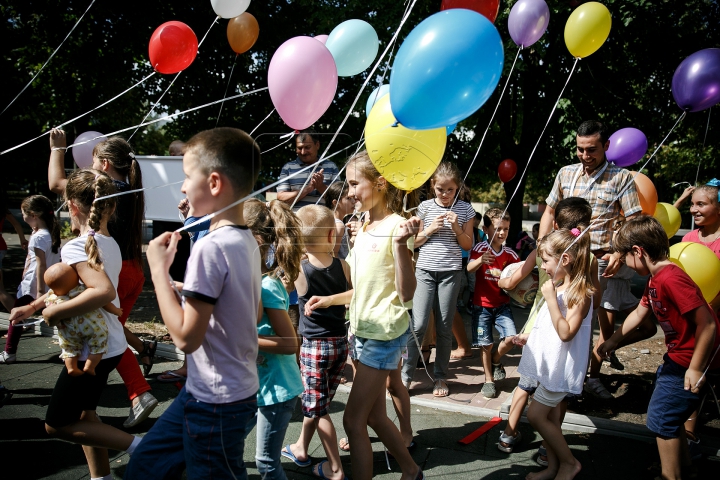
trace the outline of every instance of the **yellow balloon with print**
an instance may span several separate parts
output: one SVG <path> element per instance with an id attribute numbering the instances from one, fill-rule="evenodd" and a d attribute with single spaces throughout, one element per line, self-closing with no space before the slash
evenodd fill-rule
<path id="1" fill-rule="evenodd" d="M 609 36 L 612 20 L 610 12 L 603 4 L 596 2 L 588 2 L 580 6 L 574 10 L 568 19 L 565 27 L 564 36 L 566 45 L 570 53 L 575 57 L 584 58 L 590 55 L 599 49 Z"/>
<path id="2" fill-rule="evenodd" d="M 681 215 L 677 208 L 670 204 L 662 202 L 658 202 L 653 216 L 659 221 L 666 233 L 668 238 L 672 238 L 676 234 L 680 227 L 681 223 Z"/>
<path id="3" fill-rule="evenodd" d="M 670 247 L 670 260 L 684 270 L 698 286 L 702 293 L 705 300 L 709 302 L 715 298 L 720 291 L 720 260 L 712 250 L 706 246 L 695 242 L 681 242 Z"/>
<path id="4" fill-rule="evenodd" d="M 430 130 L 412 130 L 398 124 L 392 113 L 390 105 L 390 94 L 380 98 L 372 108 L 367 120 L 365 128 L 366 149 L 371 160 L 381 175 L 397 188 L 404 191 L 412 191 L 423 185 L 434 173 L 443 156 L 447 140 L 446 128 L 442 127 Z"/>

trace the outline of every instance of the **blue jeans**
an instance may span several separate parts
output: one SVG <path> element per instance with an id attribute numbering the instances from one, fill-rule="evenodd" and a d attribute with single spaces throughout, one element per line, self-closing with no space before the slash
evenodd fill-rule
<path id="1" fill-rule="evenodd" d="M 665 354 L 663 364 L 658 367 L 654 389 L 647 411 L 646 422 L 648 429 L 663 438 L 678 438 L 682 429 L 684 429 L 684 423 L 700 405 L 700 395 L 684 389 L 684 380 L 687 369 L 673 361 Z"/>
<path id="2" fill-rule="evenodd" d="M 248 434 L 257 423 L 257 442 L 255 458 L 258 471 L 263 480 L 286 480 L 286 476 L 281 464 L 281 451 L 284 445 L 285 434 L 298 400 L 297 397 L 288 401 L 266 406 L 258 406 L 257 414 L 249 419 L 247 426 Z"/>
<path id="3" fill-rule="evenodd" d="M 248 420 L 254 416 L 257 409 L 257 403 L 255 394 L 241 401 L 228 404 L 210 404 L 198 401 L 183 388 L 178 396 L 145 436 L 131 457 L 124 476 L 124 480 L 135 479 L 180 479 L 183 471 L 187 469 L 187 478 L 208 480 L 222 478 L 248 479 L 243 459 L 244 441 L 247 434 Z"/>
<path id="4" fill-rule="evenodd" d="M 473 306 L 472 324 L 472 347 L 480 347 L 493 345 L 494 341 L 493 336 L 493 324 L 499 333 L 500 340 L 516 335 L 516 329 L 511 309 L 509 303 L 493 308 L 488 308 L 477 305 Z"/>

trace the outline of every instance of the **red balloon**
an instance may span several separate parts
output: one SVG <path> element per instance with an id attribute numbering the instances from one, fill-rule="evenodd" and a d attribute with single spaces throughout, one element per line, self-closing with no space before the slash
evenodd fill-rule
<path id="1" fill-rule="evenodd" d="M 195 59 L 198 49 L 198 40 L 192 29 L 184 23 L 177 21 L 169 21 L 158 27 L 153 34 L 149 43 L 149 56 L 151 64 L 156 71 L 163 74 L 174 74 L 186 69 Z"/>
<path id="2" fill-rule="evenodd" d="M 441 6 L 441 10 L 445 10 L 459 8 L 472 10 L 477 12 L 488 18 L 493 24 L 498 14 L 500 0 L 443 0 Z"/>
<path id="3" fill-rule="evenodd" d="M 515 176 L 517 172 L 517 166 L 515 162 L 510 159 L 506 159 L 501 162 L 498 168 L 498 172 L 500 180 L 504 183 L 511 181 Z"/>

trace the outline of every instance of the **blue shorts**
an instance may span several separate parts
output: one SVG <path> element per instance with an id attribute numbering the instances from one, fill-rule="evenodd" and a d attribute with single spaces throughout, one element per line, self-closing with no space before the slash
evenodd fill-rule
<path id="1" fill-rule="evenodd" d="M 494 344 L 493 333 L 493 325 L 498 330 L 501 340 L 507 337 L 513 336 L 517 334 L 512 312 L 509 303 L 495 308 L 488 308 L 477 305 L 473 306 L 472 325 L 472 347 L 482 347 Z"/>
<path id="2" fill-rule="evenodd" d="M 666 353 L 664 357 L 664 363 L 658 367 L 655 386 L 648 408 L 646 422 L 648 429 L 661 437 L 670 438 L 678 438 L 685 422 L 700 405 L 700 396 L 684 389 L 684 377 L 687 369 L 671 360 Z"/>
<path id="3" fill-rule="evenodd" d="M 350 340 L 350 355 L 353 360 L 358 360 L 363 364 L 369 367 L 379 370 L 394 370 L 399 367 L 399 363 L 404 351 L 407 349 L 407 345 L 410 334 L 410 325 L 403 334 L 396 338 L 387 341 L 370 339 L 352 336 Z"/>

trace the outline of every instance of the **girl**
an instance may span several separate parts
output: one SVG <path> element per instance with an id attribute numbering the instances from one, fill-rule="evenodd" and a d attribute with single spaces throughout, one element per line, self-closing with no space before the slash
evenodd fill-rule
<path id="1" fill-rule="evenodd" d="M 4 221 L 8 221 L 13 226 L 18 236 L 21 247 L 26 249 L 29 243 L 25 238 L 23 230 L 19 223 L 8 209 L 8 202 L 6 190 L 4 185 L 0 184 L 0 304 L 9 312 L 13 307 L 15 299 L 5 291 L 2 270 L 3 259 L 7 256 L 8 247 L 2 235 Z"/>
<path id="2" fill-rule="evenodd" d="M 423 219 L 423 226 L 415 242 L 415 246 L 420 248 L 415 274 L 417 282 L 413 303 L 412 328 L 415 334 L 408 339 L 408 360 L 404 362 L 402 369 L 402 379 L 408 389 L 413 378 L 420 353 L 414 339 L 423 339 L 428 325 L 431 309 L 434 309 L 437 348 L 434 369 L 435 380 L 433 390 L 433 396 L 442 397 L 450 394 L 446 381 L 452 346 L 452 329 L 463 273 L 462 250 L 470 250 L 473 246 L 473 221 L 476 212 L 468 202 L 455 200 L 461 186 L 460 173 L 456 166 L 449 162 L 441 162 L 431 179 L 431 189 L 436 197 L 422 202 L 418 208 L 418 216 Z"/>
<path id="3" fill-rule="evenodd" d="M 528 480 L 555 478 L 571 479 L 581 470 L 581 464 L 573 456 L 562 434 L 560 419 L 562 413 L 559 405 L 568 393 L 578 394 L 582 392 L 591 339 L 592 299 L 595 289 L 591 275 L 590 246 L 589 235 L 582 235 L 578 228 L 557 230 L 542 238 L 538 245 L 538 253 L 542 259 L 541 267 L 552 280 L 544 283 L 541 289 L 545 302 L 540 311 L 522 356 L 518 370 L 520 374 L 539 382 L 527 415 L 531 424 L 541 435 L 546 443 L 548 462 L 547 469 L 527 476 Z"/>
<path id="4" fill-rule="evenodd" d="M 25 198 L 21 205 L 23 220 L 33 229 L 28 246 L 28 252 L 21 282 L 18 289 L 14 307 L 23 306 L 42 296 L 47 290 L 43 277 L 46 269 L 59 261 L 60 236 L 58 224 L 51 201 L 42 195 L 36 195 Z M 15 363 L 17 347 L 24 327 L 9 325 L 5 349 L 0 355 L 0 363 L 10 364 Z"/>
<path id="5" fill-rule="evenodd" d="M 46 416 L 46 430 L 50 436 L 82 444 L 89 465 L 91 479 L 112 480 L 107 448 L 131 453 L 140 442 L 140 437 L 135 437 L 101 422 L 95 411 L 110 372 L 115 369 L 127 347 L 121 324 L 115 316 L 100 308 L 109 302 L 119 306 L 116 292 L 121 266 L 121 251 L 106 227 L 115 207 L 115 198 L 94 202 L 95 198 L 112 194 L 116 191 L 111 179 L 100 171 L 80 170 L 73 173 L 66 182 L 65 197 L 68 206 L 72 229 L 80 235 L 66 244 L 62 250 L 62 262 L 74 266 L 86 289 L 78 296 L 65 302 L 45 308 L 42 315 L 50 326 L 57 326 L 65 319 L 99 309 L 108 327 L 108 350 L 97 366 L 95 375 L 70 376 L 64 366 L 52 394 Z M 13 309 L 10 319 L 14 324 L 24 320 L 44 306 L 46 294 L 24 306 Z"/>
<path id="6" fill-rule="evenodd" d="M 303 392 L 303 384 L 295 357 L 299 347 L 295 331 L 288 314 L 289 300 L 287 286 L 292 285 L 298 276 L 303 249 L 301 226 L 299 221 L 288 205 L 280 201 L 275 200 L 267 204 L 253 199 L 244 204 L 244 217 L 260 248 L 263 275 L 261 287 L 262 318 L 257 325 L 259 348 L 257 365 L 260 387 L 257 396 L 258 412 L 250 424 L 257 423 L 256 465 L 262 478 L 269 480 L 285 480 L 286 476 L 281 465 L 281 453 L 286 430 L 294 411 L 298 395 Z M 251 431 L 252 425 L 246 430 Z"/>
<path id="7" fill-rule="evenodd" d="M 119 319 L 128 342 L 140 355 L 145 375 L 149 374 L 153 364 L 153 358 L 157 345 L 156 341 L 150 342 L 142 341 L 124 326 L 135 303 L 142 290 L 145 279 L 141 268 L 142 250 L 142 235 L 141 231 L 144 212 L 144 196 L 141 192 L 116 197 L 116 210 L 108 225 L 110 235 L 115 239 L 120 248 L 122 256 L 122 265 L 117 292 L 123 314 Z M 121 137 L 114 137 L 96 145 L 93 150 L 93 168 L 104 172 L 109 176 L 117 191 L 122 192 L 142 188 L 142 175 L 131 146 Z M 143 375 L 132 352 L 128 347 L 117 369 L 127 388 L 131 406 L 129 416 L 122 426 L 130 428 L 146 419 L 159 402 L 150 392 L 151 388 Z M 51 155 L 48 175 L 50 190 L 61 195 L 67 182 L 64 169 L 64 156 L 66 144 L 65 132 L 59 129 L 53 129 L 50 135 Z"/>
<path id="8" fill-rule="evenodd" d="M 337 240 L 335 243 L 334 251 L 335 257 L 342 259 L 346 258 L 350 250 L 349 237 L 347 229 L 343 220 L 348 215 L 352 214 L 354 210 L 354 199 L 348 196 L 348 187 L 347 182 L 334 182 L 328 188 L 325 194 L 325 203 L 328 208 L 333 211 L 335 219 L 336 235 Z"/>
<path id="9" fill-rule="evenodd" d="M 352 471 L 354 480 L 371 480 L 373 473 L 372 448 L 367 430 L 369 425 L 401 466 L 403 480 L 424 479 L 422 472 L 414 462 L 398 429 L 386 415 L 385 394 L 386 381 L 390 372 L 396 371 L 410 334 L 408 307 L 415 291 L 416 281 L 413 271 L 412 256 L 413 239 L 422 223 L 416 216 L 406 221 L 401 215 L 403 193 L 390 184 L 375 168 L 366 152 L 362 152 L 349 159 L 346 175 L 349 186 L 349 195 L 355 198 L 357 210 L 366 212 L 365 221 L 360 228 L 347 261 L 350 266 L 353 290 L 340 294 L 324 297 L 312 296 L 305 305 L 307 311 L 350 303 L 350 348 L 356 374 L 351 392 L 345 410 L 343 422 L 351 447 Z"/>

